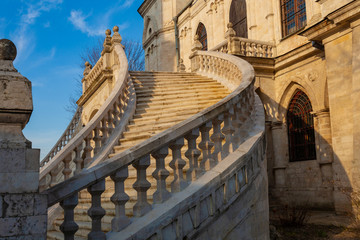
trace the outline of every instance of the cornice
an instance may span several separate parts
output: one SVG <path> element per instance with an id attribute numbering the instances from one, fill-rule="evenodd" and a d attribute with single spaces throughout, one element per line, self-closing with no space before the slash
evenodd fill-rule
<path id="1" fill-rule="evenodd" d="M 350 22 L 354 21 L 360 18 L 360 1 L 354 1 L 350 3 L 327 15 L 324 19 L 317 23 L 305 29 L 298 34 L 306 37 L 312 41 L 321 41 L 330 36 L 338 32 L 350 27 Z"/>
<path id="2" fill-rule="evenodd" d="M 146 13 L 152 6 L 156 1 L 157 0 L 144 0 L 144 1 L 138 9 L 139 10 L 137 10 L 139 14 L 140 14 L 143 18 Z"/>

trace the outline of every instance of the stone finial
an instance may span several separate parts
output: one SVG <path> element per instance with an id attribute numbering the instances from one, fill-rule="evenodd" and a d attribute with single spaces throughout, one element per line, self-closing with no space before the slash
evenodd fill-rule
<path id="1" fill-rule="evenodd" d="M 84 78 L 85 77 L 88 75 L 92 68 L 92 66 L 87 60 L 85 63 L 85 68 L 83 74 Z"/>
<path id="2" fill-rule="evenodd" d="M 194 42 L 191 50 L 194 52 L 198 50 L 201 50 L 203 47 L 200 41 L 199 40 L 199 36 L 197 35 L 195 35 L 194 40 Z"/>
<path id="3" fill-rule="evenodd" d="M 111 44 L 111 31 L 112 30 L 108 29 L 105 32 L 105 34 L 106 36 L 103 44 L 103 48 L 104 47 L 102 52 L 101 55 L 105 55 L 103 54 L 108 53 L 110 52 Z"/>
<path id="4" fill-rule="evenodd" d="M 8 129 L 7 125 L 21 125 L 20 133 L 16 133 L 22 135 L 21 131 L 27 123 L 30 117 L 33 108 L 32 103 L 31 82 L 23 76 L 15 69 L 13 65 L 17 52 L 16 47 L 12 41 L 5 39 L 1 39 L 0 42 L 0 125 Z M 1 132 L 2 130 L 6 131 L 7 130 L 0 127 L 0 143 L 3 137 Z"/>
<path id="5" fill-rule="evenodd" d="M 227 25 L 227 29 L 228 28 L 225 34 L 225 35 L 226 40 L 227 38 L 234 37 L 236 34 L 235 30 L 233 29 L 233 25 L 230 21 Z"/>
<path id="6" fill-rule="evenodd" d="M 118 26 L 114 26 L 113 29 L 114 35 L 113 33 L 112 40 L 113 45 L 115 43 L 119 43 L 119 45 L 122 41 L 122 38 L 120 34 L 119 33 L 119 28 Z"/>
<path id="7" fill-rule="evenodd" d="M 16 57 L 17 53 L 17 50 L 15 44 L 11 41 L 7 39 L 1 39 L 0 42 L 0 60 L 7 60 L 14 61 Z"/>

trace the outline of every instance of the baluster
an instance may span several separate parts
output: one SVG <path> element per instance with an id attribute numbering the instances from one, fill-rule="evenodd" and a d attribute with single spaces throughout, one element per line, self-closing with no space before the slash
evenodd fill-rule
<path id="1" fill-rule="evenodd" d="M 101 206 L 101 195 L 105 190 L 105 179 L 103 179 L 98 182 L 88 187 L 88 191 L 91 195 L 91 207 L 88 211 L 88 214 L 92 220 L 92 227 L 91 231 L 88 235 L 88 239 L 91 240 L 105 240 L 106 236 L 104 232 L 102 232 L 101 225 L 101 220 L 105 214 L 105 210 Z"/>
<path id="2" fill-rule="evenodd" d="M 263 57 L 263 52 L 262 45 L 261 44 L 257 44 L 256 47 L 257 52 L 256 50 L 256 56 L 259 57 Z"/>
<path id="3" fill-rule="evenodd" d="M 74 220 L 74 208 L 77 206 L 78 202 L 78 193 L 76 193 L 71 196 L 60 202 L 60 206 L 63 208 L 64 212 L 64 221 L 60 226 L 60 230 L 63 232 L 64 236 L 64 240 L 74 240 L 74 236 L 77 231 L 79 228 L 75 221 Z"/>
<path id="4" fill-rule="evenodd" d="M 120 102 L 116 101 L 115 101 L 113 105 L 113 122 L 116 128 L 116 126 L 117 126 L 120 119 L 120 115 L 119 117 L 120 114 L 118 110 L 118 106 L 119 106 L 121 110 L 121 100 Z"/>
<path id="5" fill-rule="evenodd" d="M 72 153 L 70 153 L 63 159 L 64 167 L 64 168 L 62 172 L 64 176 L 64 180 L 66 180 L 70 178 L 70 173 L 71 175 L 72 171 L 70 168 L 70 163 L 72 159 Z"/>
<path id="6" fill-rule="evenodd" d="M 203 171 L 211 169 L 217 163 L 215 163 L 213 158 L 212 157 L 211 150 L 214 145 L 210 140 L 209 137 L 209 132 L 212 127 L 211 122 L 208 122 L 206 123 L 200 127 L 201 137 L 201 142 L 199 143 L 199 147 L 202 151 L 203 158 L 201 162 L 200 163 L 200 167 Z"/>
<path id="7" fill-rule="evenodd" d="M 124 182 L 127 179 L 128 175 L 128 166 L 126 166 L 117 171 L 115 174 L 111 175 L 111 179 L 114 181 L 115 185 L 114 189 L 114 193 L 111 198 L 111 201 L 114 203 L 115 207 L 115 217 L 111 220 L 112 230 L 114 232 L 118 232 L 125 228 L 126 226 L 130 224 L 130 219 L 126 216 L 125 207 L 126 202 L 129 200 L 129 196 L 125 193 Z"/>
<path id="8" fill-rule="evenodd" d="M 214 150 L 212 154 L 215 163 L 217 163 L 221 160 L 222 146 L 222 142 L 225 137 L 221 132 L 220 126 L 224 119 L 224 115 L 220 114 L 222 115 L 219 115 L 212 120 L 213 128 L 213 133 L 211 137 L 212 142 L 214 142 Z"/>
<path id="9" fill-rule="evenodd" d="M 222 129 L 223 134 L 224 132 L 225 138 L 225 143 L 223 146 L 223 150 L 221 154 L 221 158 L 223 159 L 227 157 L 232 150 L 233 148 L 232 144 L 232 140 L 233 134 L 235 131 L 232 125 L 231 119 L 233 114 L 233 109 L 229 109 L 229 111 L 226 111 L 224 114 L 224 126 Z"/>
<path id="10" fill-rule="evenodd" d="M 199 129 L 194 129 L 186 135 L 185 134 L 185 138 L 188 142 L 188 149 L 185 153 L 185 155 L 189 160 L 189 168 L 187 172 L 187 182 L 191 182 L 197 179 L 202 174 L 202 170 L 199 168 L 198 159 L 201 154 L 201 153 L 197 148 L 196 140 L 199 136 Z"/>
<path id="11" fill-rule="evenodd" d="M 85 139 L 85 149 L 84 147 L 85 155 L 84 164 L 84 168 L 88 167 L 91 162 L 92 159 L 91 154 L 91 153 L 93 149 L 91 145 L 91 141 L 93 136 L 92 130 L 91 132 Z"/>
<path id="12" fill-rule="evenodd" d="M 110 136 L 113 131 L 114 127 L 114 118 L 112 114 L 112 111 L 109 111 L 108 114 L 108 135 Z"/>
<path id="13" fill-rule="evenodd" d="M 257 56 L 257 52 L 256 45 L 255 43 L 251 43 L 252 53 L 252 55 L 250 56 L 256 57 Z"/>
<path id="14" fill-rule="evenodd" d="M 240 129 L 242 125 L 241 119 L 240 118 L 241 112 L 241 108 L 240 103 L 238 103 L 233 105 L 234 114 L 232 118 L 232 123 L 234 127 L 235 132 L 234 133 L 232 139 L 233 146 L 233 150 L 237 149 L 239 147 L 241 139 Z"/>
<path id="15" fill-rule="evenodd" d="M 268 47 L 267 45 L 263 45 L 262 47 L 263 51 L 263 57 L 268 57 L 268 49 L 267 51 Z"/>
<path id="16" fill-rule="evenodd" d="M 173 158 L 169 165 L 174 171 L 174 179 L 171 184 L 171 191 L 174 192 L 178 192 L 182 190 L 188 185 L 183 176 L 183 168 L 185 167 L 186 163 L 184 159 L 182 159 L 181 154 L 181 149 L 184 145 L 184 140 L 182 137 L 169 144 L 169 146 L 172 151 L 172 156 Z"/>
<path id="17" fill-rule="evenodd" d="M 151 186 L 150 182 L 147 181 L 146 176 L 146 169 L 149 167 L 150 163 L 150 155 L 147 155 L 142 157 L 138 160 L 133 163 L 133 167 L 137 170 L 137 179 L 135 183 L 134 182 L 133 187 L 137 192 L 137 202 L 134 206 L 133 208 L 134 216 L 138 217 L 142 216 L 151 210 L 151 205 L 148 203 L 147 198 L 147 191 Z"/>
<path id="18" fill-rule="evenodd" d="M 158 150 L 153 153 L 152 154 L 156 161 L 156 169 L 152 174 L 152 175 L 157 181 L 157 189 L 153 196 L 154 203 L 161 203 L 165 201 L 171 196 L 170 192 L 166 189 L 166 179 L 169 175 L 169 171 L 165 168 L 165 159 L 168 154 L 168 148 L 167 146 Z"/>
<path id="19" fill-rule="evenodd" d="M 240 55 L 246 56 L 245 47 L 245 42 L 241 41 L 240 44 Z"/>
<path id="20" fill-rule="evenodd" d="M 74 161 L 76 165 L 76 169 L 75 170 L 74 175 L 76 175 L 80 173 L 82 169 L 83 161 L 81 154 L 82 152 L 83 145 L 82 143 L 78 145 L 75 149 L 75 157 Z"/>
<path id="21" fill-rule="evenodd" d="M 101 121 L 101 126 L 102 124 L 101 129 L 102 135 L 101 142 L 101 146 L 104 146 L 109 136 L 107 122 L 108 124 L 108 116 L 106 113 Z"/>
<path id="22" fill-rule="evenodd" d="M 56 185 L 57 183 L 57 177 L 60 171 L 61 170 L 59 165 L 58 165 L 54 167 L 55 168 L 51 170 L 50 173 L 51 179 L 50 183 L 50 187 L 52 187 Z"/>
<path id="23" fill-rule="evenodd" d="M 270 46 L 268 48 L 268 55 L 269 57 L 273 57 L 273 48 L 274 47 Z"/>
<path id="24" fill-rule="evenodd" d="M 245 46 L 246 56 L 252 56 L 251 48 L 250 47 L 250 43 L 246 42 L 246 48 Z"/>
<path id="25" fill-rule="evenodd" d="M 95 154 L 96 154 L 100 151 L 101 147 L 101 143 L 100 130 L 100 124 L 99 122 L 98 126 L 95 127 L 94 132 L 94 136 L 93 141 L 95 142 L 94 153 Z"/>

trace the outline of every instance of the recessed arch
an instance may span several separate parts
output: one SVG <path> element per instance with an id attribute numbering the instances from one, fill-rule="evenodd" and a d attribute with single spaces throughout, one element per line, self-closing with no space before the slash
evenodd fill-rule
<path id="1" fill-rule="evenodd" d="M 202 45 L 202 50 L 206 51 L 208 48 L 207 36 L 207 32 L 204 24 L 200 22 L 198 25 L 197 29 L 196 34 L 197 35 L 199 36 L 199 40 Z"/>
<path id="2" fill-rule="evenodd" d="M 310 100 L 306 94 L 301 90 L 297 89 L 294 93 L 290 101 L 289 105 L 287 109 L 287 123 L 288 135 L 289 157 L 290 162 L 310 160 L 315 160 L 316 158 L 315 140 L 314 121 L 312 113 L 312 106 Z"/>
<path id="3" fill-rule="evenodd" d="M 246 38 L 248 38 L 247 17 L 247 15 L 246 0 L 232 0 L 230 7 L 229 17 L 229 21 L 233 24 L 233 28 L 236 32 L 236 36 Z"/>

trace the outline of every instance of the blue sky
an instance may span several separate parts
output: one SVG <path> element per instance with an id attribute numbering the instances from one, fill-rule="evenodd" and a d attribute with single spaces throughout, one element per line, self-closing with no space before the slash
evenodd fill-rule
<path id="1" fill-rule="evenodd" d="M 12 40 L 17 47 L 18 54 L 14 64 L 18 71 L 32 82 L 34 110 L 29 123 L 24 130 L 24 134 L 33 144 L 33 148 L 40 148 L 42 157 L 46 155 L 65 129 L 72 117 L 65 109 L 69 102 L 69 97 L 74 94 L 77 80 L 82 73 L 80 54 L 87 48 L 95 44 L 98 38 L 104 36 L 107 28 L 111 29 L 115 25 L 119 26 L 123 39 L 133 40 L 141 42 L 143 23 L 141 16 L 136 12 L 142 1 L 136 0 L 101 1 L 89 0 L 85 1 L 81 0 L 0 0 L 0 39 L 5 38 Z"/>

